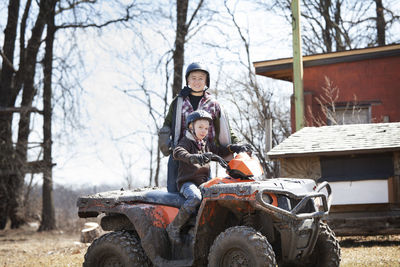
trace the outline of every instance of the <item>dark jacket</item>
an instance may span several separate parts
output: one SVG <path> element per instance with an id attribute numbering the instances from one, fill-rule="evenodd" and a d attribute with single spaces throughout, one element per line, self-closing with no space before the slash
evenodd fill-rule
<path id="1" fill-rule="evenodd" d="M 210 167 L 209 163 L 202 166 L 199 164 L 194 164 L 190 163 L 190 156 L 193 154 L 200 154 L 208 152 L 213 152 L 213 153 L 223 157 L 230 154 L 230 153 L 226 146 L 216 146 L 207 142 L 199 149 L 198 145 L 194 140 L 184 136 L 179 142 L 177 146 L 173 152 L 173 156 L 175 160 L 179 160 L 179 166 L 178 170 L 177 185 L 179 191 L 184 182 L 192 182 L 198 186 L 203 183 L 209 180 L 210 172 Z"/>
<path id="2" fill-rule="evenodd" d="M 186 95 L 182 95 L 182 91 L 178 96 L 174 98 L 170 106 L 162 127 L 159 132 L 159 146 L 162 152 L 167 157 L 175 147 L 179 141 L 184 136 L 182 128 L 185 125 L 182 107 L 179 109 L 178 104 L 186 101 L 189 97 Z M 238 139 L 231 129 L 226 115 L 217 101 L 206 91 L 203 96 L 203 100 L 200 101 L 198 109 L 205 110 L 213 115 L 213 126 L 215 130 L 215 136 L 208 135 L 209 141 L 217 144 L 226 145 L 233 143 L 238 143 Z M 214 115 L 206 107 L 213 107 L 211 108 L 217 112 Z M 177 118 L 183 118 L 178 125 L 177 124 Z M 190 103 L 191 108 L 193 108 Z"/>

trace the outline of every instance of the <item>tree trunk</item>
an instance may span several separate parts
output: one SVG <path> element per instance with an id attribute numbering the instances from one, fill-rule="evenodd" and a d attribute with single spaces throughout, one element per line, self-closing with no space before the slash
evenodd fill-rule
<path id="1" fill-rule="evenodd" d="M 22 90 L 23 82 L 25 71 L 26 49 L 25 44 L 26 43 L 25 39 L 27 23 L 29 15 L 32 2 L 32 0 L 27 0 L 26 3 L 19 27 L 20 29 L 19 43 L 19 47 L 20 49 L 19 54 L 25 56 L 20 56 L 19 64 L 19 68 L 15 76 L 14 89 L 13 101 L 15 104 L 17 96 L 20 92 Z"/>
<path id="2" fill-rule="evenodd" d="M 12 161 L 15 157 L 12 142 L 12 132 L 11 128 L 12 120 L 12 112 L 3 112 L 3 108 L 13 107 L 15 103 L 11 101 L 13 93 L 12 81 L 14 74 L 13 64 L 17 26 L 18 22 L 20 0 L 10 0 L 8 8 L 8 19 L 4 35 L 3 56 L 0 83 L 0 230 L 4 229 L 6 224 L 9 211 L 9 203 L 10 195 L 9 187 L 12 177 L 12 169 L 13 171 Z"/>
<path id="3" fill-rule="evenodd" d="M 177 12 L 177 23 L 175 45 L 175 49 L 173 53 L 174 69 L 174 77 L 172 91 L 173 89 L 173 98 L 179 93 L 182 88 L 182 77 L 184 61 L 184 50 L 185 40 L 187 33 L 187 26 L 186 24 L 188 8 L 188 0 L 178 0 L 176 4 Z"/>
<path id="4" fill-rule="evenodd" d="M 10 197 L 12 201 L 10 209 L 11 228 L 18 228 L 24 221 L 21 216 L 22 200 L 22 192 L 24 181 L 25 172 L 24 170 L 27 159 L 28 140 L 30 129 L 29 130 L 32 102 L 36 92 L 34 85 L 34 79 L 38 52 L 41 42 L 41 38 L 46 22 L 46 18 L 48 11 L 48 4 L 46 0 L 41 0 L 39 13 L 37 19 L 33 28 L 31 37 L 28 43 L 25 55 L 25 63 L 23 75 L 23 92 L 22 96 L 20 117 L 18 133 L 18 139 L 16 149 L 16 162 L 19 171 L 12 183 L 11 195 Z"/>
<path id="5" fill-rule="evenodd" d="M 341 2 L 342 1 L 338 0 L 336 2 L 335 14 L 334 12 L 335 25 L 334 30 L 335 28 L 335 37 L 336 47 L 336 51 L 344 51 L 346 47 L 345 46 L 343 43 L 342 36 L 341 31 L 340 33 L 341 17 Z"/>
<path id="6" fill-rule="evenodd" d="M 325 22 L 325 27 L 323 30 L 323 38 L 327 53 L 332 52 L 332 37 L 331 33 L 332 27 L 332 23 L 330 15 L 331 0 L 323 0 L 325 1 L 321 1 L 321 13 L 324 18 Z"/>
<path id="7" fill-rule="evenodd" d="M 43 100 L 44 116 L 43 133 L 44 137 L 43 152 L 43 160 L 45 164 L 43 175 L 42 204 L 42 220 L 38 231 L 52 230 L 56 228 L 55 215 L 53 200 L 52 160 L 52 101 L 52 79 L 53 47 L 56 29 L 54 24 L 55 10 L 55 5 L 58 0 L 53 0 L 50 7 L 51 9 L 47 17 L 47 30 L 45 54 L 43 63 L 44 65 L 44 85 Z"/>
<path id="8" fill-rule="evenodd" d="M 377 33 L 377 42 L 379 46 L 384 46 L 386 42 L 385 37 L 385 30 L 386 24 L 384 16 L 384 9 L 383 5 L 382 0 L 375 0 L 376 6 L 376 13 L 377 17 L 376 21 Z"/>

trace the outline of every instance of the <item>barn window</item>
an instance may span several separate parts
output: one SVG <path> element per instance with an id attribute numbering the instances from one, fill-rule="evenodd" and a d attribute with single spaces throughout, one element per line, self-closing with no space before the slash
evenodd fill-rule
<path id="1" fill-rule="evenodd" d="M 394 175 L 394 166 L 392 153 L 382 153 L 378 154 L 365 154 L 346 156 L 326 156 L 320 158 L 321 172 L 321 181 L 353 181 L 362 180 L 387 179 Z"/>
<path id="2" fill-rule="evenodd" d="M 328 112 L 327 125 L 333 125 L 360 124 L 371 123 L 371 113 L 369 105 L 361 105 L 363 106 L 355 105 L 348 105 L 346 106 L 335 106 L 335 111 L 331 107 Z"/>

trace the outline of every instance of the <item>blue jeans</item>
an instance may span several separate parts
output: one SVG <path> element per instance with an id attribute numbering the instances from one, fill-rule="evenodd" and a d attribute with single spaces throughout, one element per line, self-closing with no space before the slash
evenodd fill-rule
<path id="1" fill-rule="evenodd" d="M 178 170 L 179 162 L 173 159 L 172 153 L 169 157 L 168 163 L 167 182 L 167 188 L 168 192 L 178 193 L 176 192 L 178 192 L 177 188 L 176 179 L 178 175 Z"/>
<path id="2" fill-rule="evenodd" d="M 194 183 L 190 182 L 187 182 L 182 185 L 180 192 L 186 199 L 186 200 L 181 208 L 185 209 L 188 213 L 192 214 L 196 213 L 197 209 L 201 202 L 202 198 L 201 192 L 200 190 Z"/>

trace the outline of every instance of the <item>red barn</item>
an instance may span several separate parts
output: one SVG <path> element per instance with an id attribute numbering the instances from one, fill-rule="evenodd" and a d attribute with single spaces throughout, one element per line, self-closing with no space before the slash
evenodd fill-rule
<path id="1" fill-rule="evenodd" d="M 327 125 L 332 124 L 323 111 L 322 106 L 329 105 L 326 94 L 327 80 L 330 84 L 330 87 L 339 89 L 334 94 L 338 93 L 334 103 L 338 124 L 381 122 L 400 122 L 400 45 L 390 45 L 386 46 L 307 56 L 303 56 L 303 64 L 304 74 L 303 79 L 305 126 L 315 126 L 318 119 Z M 293 81 L 292 58 L 254 62 L 256 74 L 287 81 Z M 292 101 L 291 110 L 291 124 L 295 133 L 294 106 L 294 101 Z M 356 117 L 353 110 L 356 110 Z"/>
<path id="2" fill-rule="evenodd" d="M 337 235 L 349 235 L 400 234 L 400 75 L 400 45 L 391 45 L 379 47 L 308 56 L 303 57 L 304 74 L 303 78 L 305 122 L 306 127 L 296 132 L 294 116 L 294 100 L 291 107 L 291 123 L 294 134 L 272 149 L 268 154 L 270 159 L 278 160 L 280 164 L 280 177 L 310 178 L 318 181 L 330 181 L 334 199 L 332 208 L 327 220 Z M 293 81 L 292 58 L 253 63 L 257 74 L 277 79 L 289 81 Z M 332 124 L 333 119 L 339 124 L 353 124 L 319 127 L 309 127 L 324 124 Z M 326 92 L 331 92 L 330 99 Z"/>

